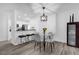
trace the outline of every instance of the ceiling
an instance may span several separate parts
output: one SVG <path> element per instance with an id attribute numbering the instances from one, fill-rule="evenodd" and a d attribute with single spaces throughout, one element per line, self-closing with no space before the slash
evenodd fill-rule
<path id="1" fill-rule="evenodd" d="M 22 19 L 30 19 L 31 17 L 31 19 L 37 16 L 38 16 L 42 15 L 43 11 L 42 7 L 46 7 L 45 12 L 45 14 L 50 15 L 57 12 L 57 11 L 61 5 L 60 3 L 0 3 L 0 10 L 2 10 L 3 12 L 3 10 L 7 11 L 8 9 L 8 11 L 15 10 L 18 12 L 18 18 L 20 19 L 24 18 Z"/>
<path id="2" fill-rule="evenodd" d="M 18 7 L 20 11 L 21 10 L 25 12 L 28 12 L 32 14 L 32 13 L 37 14 L 44 12 L 43 11 L 42 7 L 46 7 L 45 12 L 46 13 L 50 14 L 51 13 L 56 13 L 56 12 L 59 8 L 61 5 L 60 3 L 18 3 L 17 5 L 16 3 L 17 9 Z"/>
<path id="3" fill-rule="evenodd" d="M 45 10 L 46 13 L 56 13 L 56 12 L 60 6 L 62 4 L 54 3 L 37 3 L 35 4 L 30 4 L 33 6 L 31 6 L 34 12 L 37 13 L 42 13 L 43 9 L 42 11 L 42 7 L 43 7 L 47 8 Z"/>
<path id="4" fill-rule="evenodd" d="M 41 15 L 43 13 L 43 10 L 42 7 L 46 7 L 45 12 L 48 15 L 48 14 L 53 14 L 53 13 L 56 13 L 60 6 L 62 5 L 60 3 L 17 3 L 17 4 L 15 4 L 16 9 L 22 14 L 29 14 L 27 16 L 31 18 L 31 17 L 36 17 L 37 15 Z M 22 12 L 22 13 L 21 12 Z"/>

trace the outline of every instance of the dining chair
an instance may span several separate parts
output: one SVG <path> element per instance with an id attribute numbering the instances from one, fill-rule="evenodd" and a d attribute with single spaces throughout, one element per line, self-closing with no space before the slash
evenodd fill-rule
<path id="1" fill-rule="evenodd" d="M 51 53 L 52 51 L 52 44 L 54 49 L 55 44 L 54 46 L 54 38 L 53 40 L 54 34 L 51 32 L 49 32 L 45 41 L 48 48 L 48 44 L 51 49 Z"/>
<path id="2" fill-rule="evenodd" d="M 41 52 L 41 38 L 39 34 L 36 34 L 32 36 L 34 41 L 34 51 L 37 46 L 38 46 Z"/>

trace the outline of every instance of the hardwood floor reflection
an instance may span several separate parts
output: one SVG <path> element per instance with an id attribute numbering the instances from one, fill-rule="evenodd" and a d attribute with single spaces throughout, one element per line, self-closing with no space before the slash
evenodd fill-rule
<path id="1" fill-rule="evenodd" d="M 8 42 L 0 42 L 0 55 L 78 55 L 79 54 L 79 48 L 72 47 L 68 46 L 65 43 L 55 42 L 55 48 L 52 48 L 52 54 L 49 48 L 46 47 L 46 51 L 45 52 L 43 50 L 41 50 L 41 52 L 39 51 L 39 47 L 37 46 L 34 51 L 34 42 L 26 43 L 25 44 L 17 45 L 17 46 L 15 46 Z M 42 49 L 43 49 L 43 48 Z"/>

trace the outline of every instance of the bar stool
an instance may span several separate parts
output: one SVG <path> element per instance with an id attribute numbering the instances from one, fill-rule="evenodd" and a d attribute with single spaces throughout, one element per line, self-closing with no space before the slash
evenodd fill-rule
<path id="1" fill-rule="evenodd" d="M 32 37 L 37 34 L 31 34 Z M 33 37 L 32 40 L 34 40 Z"/>
<path id="2" fill-rule="evenodd" d="M 31 37 L 31 34 L 27 34 L 26 36 L 28 40 L 29 41 L 30 41 L 29 38 L 30 35 Z"/>
<path id="3" fill-rule="evenodd" d="M 21 40 L 27 36 L 23 35 L 19 35 L 18 37 L 20 38 L 20 42 L 23 43 L 25 43 Z"/>

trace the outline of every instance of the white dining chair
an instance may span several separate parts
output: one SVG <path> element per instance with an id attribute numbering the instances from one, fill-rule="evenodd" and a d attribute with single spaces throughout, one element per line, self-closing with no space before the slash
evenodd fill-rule
<path id="1" fill-rule="evenodd" d="M 36 34 L 32 36 L 32 38 L 34 41 L 34 51 L 37 46 L 38 46 L 41 52 L 41 38 L 39 34 Z"/>
<path id="2" fill-rule="evenodd" d="M 49 32 L 46 39 L 45 40 L 47 46 L 48 48 L 48 44 L 51 48 L 51 53 L 52 51 L 52 44 L 54 49 L 55 44 L 54 46 L 54 41 L 53 37 L 54 39 L 54 34 L 51 32 Z"/>

